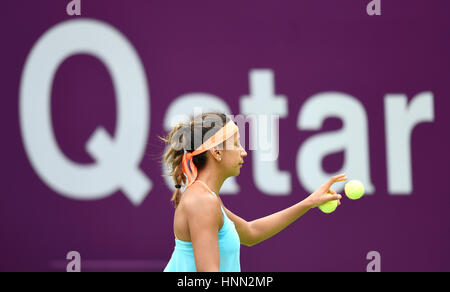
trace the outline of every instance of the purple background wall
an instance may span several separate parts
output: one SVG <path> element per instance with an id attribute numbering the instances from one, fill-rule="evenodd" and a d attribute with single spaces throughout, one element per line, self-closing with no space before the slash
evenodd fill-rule
<path id="1" fill-rule="evenodd" d="M 162 122 L 167 108 L 175 98 L 190 92 L 208 92 L 224 99 L 234 114 L 239 114 L 239 98 L 249 93 L 248 71 L 257 68 L 269 68 L 275 73 L 275 93 L 287 95 L 290 115 L 280 121 L 280 146 L 279 169 L 291 172 L 293 193 L 288 196 L 274 197 L 261 194 L 253 183 L 251 162 L 245 164 L 237 180 L 241 190 L 238 195 L 222 197 L 226 206 L 245 219 L 252 220 L 283 209 L 305 198 L 307 194 L 297 178 L 295 164 L 297 152 L 303 141 L 318 132 L 300 132 L 296 126 L 298 112 L 309 96 L 326 91 L 340 91 L 356 97 L 366 108 L 369 123 L 370 171 L 377 192 L 358 201 L 343 200 L 342 206 L 333 214 L 325 215 L 315 209 L 275 237 L 250 248 L 241 247 L 242 271 L 366 271 L 366 254 L 371 250 L 380 251 L 382 271 L 450 271 L 450 216 L 448 212 L 450 193 L 447 183 L 450 175 L 449 149 L 450 69 L 450 3 L 446 1 L 382 1 L 382 15 L 369 17 L 366 13 L 367 0 L 337 1 L 328 0 L 312 1 L 82 1 L 82 18 L 92 18 L 108 23 L 124 34 L 137 50 L 147 75 L 151 99 L 149 140 L 141 167 L 153 183 L 153 188 L 141 205 L 135 207 L 120 191 L 102 200 L 82 201 L 67 199 L 49 188 L 34 171 L 25 152 L 19 124 L 19 86 L 25 60 L 36 41 L 52 26 L 73 18 L 66 14 L 66 1 L 17 1 L 3 3 L 0 25 L 2 39 L 0 76 L 2 92 L 0 121 L 2 140 L 0 215 L 0 271 L 65 271 L 65 255 L 72 250 L 80 251 L 86 270 L 162 270 L 173 249 L 173 209 L 169 203 L 171 193 L 162 179 L 158 156 L 164 149 L 156 137 L 164 134 Z M 116 116 L 116 108 L 111 78 L 101 62 L 87 54 L 69 57 L 58 70 L 52 92 L 52 117 L 55 134 L 62 151 L 75 162 L 88 164 L 94 161 L 85 150 L 85 143 L 96 127 L 102 124 L 113 136 Z M 411 141 L 412 149 L 413 191 L 410 196 L 394 196 L 388 192 L 387 183 L 383 99 L 386 93 L 404 93 L 411 97 L 423 91 L 432 91 L 434 98 L 434 122 L 421 124 L 414 130 Z M 331 171 L 339 169 L 343 155 L 339 153 L 324 160 L 324 168 Z M 339 121 L 329 119 L 321 132 L 339 128 Z"/>

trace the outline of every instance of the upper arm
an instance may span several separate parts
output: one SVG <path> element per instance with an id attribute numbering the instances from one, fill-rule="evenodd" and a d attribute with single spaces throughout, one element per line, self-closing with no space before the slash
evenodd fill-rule
<path id="1" fill-rule="evenodd" d="M 219 254 L 218 237 L 218 233 L 221 215 L 220 207 L 220 203 L 215 197 L 201 196 L 196 196 L 197 198 L 190 203 L 188 209 L 188 221 L 191 239 L 193 247 L 195 260 L 197 271 L 219 271 L 220 258 Z"/>
<path id="2" fill-rule="evenodd" d="M 250 246 L 253 245 L 253 239 L 251 229 L 251 223 L 247 221 L 236 215 L 229 210 L 223 206 L 224 209 L 228 217 L 235 225 L 238 234 L 240 239 L 240 243 L 246 246 Z"/>

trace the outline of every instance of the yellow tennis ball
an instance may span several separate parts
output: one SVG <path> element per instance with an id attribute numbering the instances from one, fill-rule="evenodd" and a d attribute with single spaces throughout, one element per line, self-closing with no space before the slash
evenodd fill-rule
<path id="1" fill-rule="evenodd" d="M 335 211 L 338 206 L 338 200 L 334 200 L 327 202 L 319 206 L 319 208 L 322 212 L 327 213 L 331 213 Z M 330 193 L 329 195 L 331 195 Z"/>
<path id="2" fill-rule="evenodd" d="M 348 198 L 354 200 L 361 198 L 364 194 L 364 186 L 360 181 L 356 180 L 352 180 L 345 184 L 345 193 Z"/>

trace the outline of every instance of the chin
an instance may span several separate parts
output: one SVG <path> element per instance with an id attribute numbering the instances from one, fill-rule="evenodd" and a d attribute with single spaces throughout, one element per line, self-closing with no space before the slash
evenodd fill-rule
<path id="1" fill-rule="evenodd" d="M 238 170 L 236 171 L 235 171 L 231 173 L 230 174 L 228 177 L 234 177 L 239 175 L 240 173 L 240 171 Z"/>

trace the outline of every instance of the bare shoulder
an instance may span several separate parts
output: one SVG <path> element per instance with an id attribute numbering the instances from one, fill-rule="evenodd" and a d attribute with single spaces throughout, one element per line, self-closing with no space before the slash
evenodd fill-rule
<path id="1" fill-rule="evenodd" d="M 204 217 L 202 216 L 220 215 L 220 200 L 212 194 L 202 188 L 189 187 L 182 195 L 182 200 L 183 208 L 188 215 L 199 216 Z"/>

